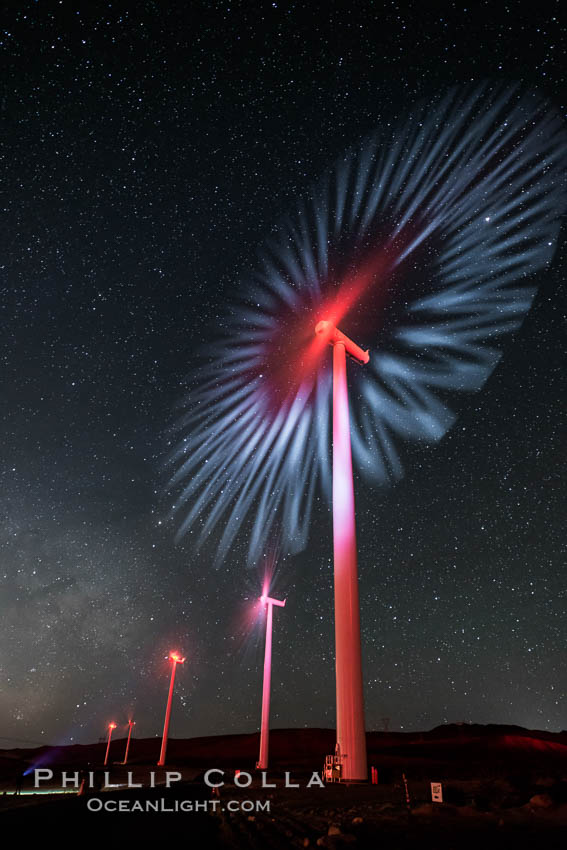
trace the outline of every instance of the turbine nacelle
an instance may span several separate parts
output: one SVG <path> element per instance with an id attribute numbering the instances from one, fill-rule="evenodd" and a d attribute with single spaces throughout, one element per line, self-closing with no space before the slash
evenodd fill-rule
<path id="1" fill-rule="evenodd" d="M 181 657 L 180 653 L 174 652 L 170 652 L 170 653 L 167 659 L 172 661 L 176 664 L 179 663 L 181 664 L 185 662 L 185 657 Z"/>
<path id="2" fill-rule="evenodd" d="M 315 333 L 320 336 L 326 338 L 330 345 L 334 345 L 338 343 L 343 344 L 347 353 L 361 364 L 365 364 L 369 362 L 369 350 L 364 351 L 342 332 L 330 321 L 320 320 L 315 327 Z"/>
<path id="3" fill-rule="evenodd" d="M 260 601 L 265 605 L 275 605 L 279 607 L 285 607 L 286 601 L 285 599 L 282 601 L 269 597 L 265 595 L 260 596 Z"/>

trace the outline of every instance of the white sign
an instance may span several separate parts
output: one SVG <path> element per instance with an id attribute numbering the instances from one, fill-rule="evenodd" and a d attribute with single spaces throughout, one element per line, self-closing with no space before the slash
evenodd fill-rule
<path id="1" fill-rule="evenodd" d="M 431 782 L 431 794 L 433 802 L 443 802 L 442 787 L 442 783 L 437 783 Z"/>

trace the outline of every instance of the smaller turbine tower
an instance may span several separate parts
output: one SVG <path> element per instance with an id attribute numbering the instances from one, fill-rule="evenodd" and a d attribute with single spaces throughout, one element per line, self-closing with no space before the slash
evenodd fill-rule
<path id="1" fill-rule="evenodd" d="M 260 746 L 259 760 L 256 765 L 257 769 L 265 770 L 268 766 L 269 734 L 270 698 L 271 670 L 272 634 L 273 610 L 273 606 L 284 607 L 286 600 L 280 601 L 262 594 L 260 601 L 267 610 L 263 689 Z"/>
<path id="2" fill-rule="evenodd" d="M 106 766 L 108 762 L 109 753 L 112 734 L 113 730 L 117 727 L 117 723 L 111 722 L 108 726 L 108 736 L 107 745 L 104 762 L 104 766 Z"/>
<path id="3" fill-rule="evenodd" d="M 129 749 L 133 726 L 135 725 L 135 721 L 130 719 L 128 722 L 129 727 L 129 731 L 128 733 L 126 746 L 124 759 L 123 764 L 125 765 L 127 762 Z"/>
<path id="4" fill-rule="evenodd" d="M 160 757 L 158 762 L 158 766 L 163 767 L 165 764 L 165 760 L 167 748 L 168 733 L 171 711 L 174 684 L 176 668 L 177 664 L 182 664 L 186 659 L 176 652 L 171 652 L 168 658 L 172 663 L 172 670 L 166 710 Z"/>

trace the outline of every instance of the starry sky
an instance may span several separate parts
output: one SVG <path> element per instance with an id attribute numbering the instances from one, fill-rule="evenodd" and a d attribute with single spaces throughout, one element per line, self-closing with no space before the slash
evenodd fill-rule
<path id="1" fill-rule="evenodd" d="M 122 725 L 133 715 L 139 736 L 160 735 L 169 674 L 166 653 L 178 647 L 188 658 L 178 671 L 171 735 L 180 736 L 249 732 L 259 728 L 263 644 L 260 623 L 251 614 L 266 565 L 246 567 L 246 535 L 240 535 L 223 567 L 213 567 L 215 538 L 197 554 L 190 538 L 176 545 L 164 470 L 175 413 L 192 361 L 272 227 L 342 152 L 399 111 L 455 82 L 514 79 L 539 88 L 564 115 L 565 34 L 558 3 L 317 3 L 25 2 L 6 3 L 1 42 L 9 64 L 1 96 L 4 137 L 2 288 L 1 535 L 0 747 L 29 742 L 64 743 L 97 741 L 111 719 Z M 368 729 L 422 730 L 446 722 L 513 723 L 552 731 L 565 728 L 565 597 L 566 250 L 564 238 L 521 330 L 504 344 L 502 359 L 482 391 L 469 397 L 456 424 L 440 443 L 414 451 L 408 475 L 394 488 L 378 492 L 356 482 L 362 632 Z M 276 563 L 272 591 L 289 601 L 275 612 L 272 723 L 276 727 L 334 726 L 331 514 L 322 499 L 314 512 L 308 549 L 295 556 L 267 553 Z"/>

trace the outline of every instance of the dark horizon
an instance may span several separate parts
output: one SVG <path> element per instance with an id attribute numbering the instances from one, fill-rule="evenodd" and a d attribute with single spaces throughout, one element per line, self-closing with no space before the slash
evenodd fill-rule
<path id="1" fill-rule="evenodd" d="M 552 732 L 544 730 L 532 730 L 511 724 L 496 724 L 454 723 L 440 725 L 430 729 L 410 731 L 370 729 L 366 730 L 367 739 L 397 738 L 425 743 L 452 740 L 463 743 L 472 738 L 477 739 L 506 738 L 499 743 L 505 749 L 513 750 L 528 740 L 538 740 L 551 741 L 555 738 L 567 736 L 567 730 Z M 294 744 L 301 752 L 305 745 L 307 733 L 314 750 L 325 740 L 331 750 L 337 730 L 333 727 L 298 728 L 274 727 L 270 730 L 271 742 L 271 754 L 277 762 L 291 745 L 294 737 L 300 740 Z M 185 745 L 206 746 L 239 739 L 233 742 L 249 748 L 251 758 L 255 757 L 261 733 L 257 730 L 252 732 L 185 737 L 170 737 L 167 762 L 164 769 L 179 756 L 179 748 Z M 99 748 L 104 755 L 107 744 L 106 736 L 97 740 L 83 743 L 57 744 L 27 742 L 28 746 L 0 747 L 0 753 L 30 752 L 47 749 L 63 755 L 67 750 Z M 157 759 L 161 742 L 161 734 L 150 736 L 132 736 L 128 762 L 135 766 L 140 759 L 140 752 L 136 750 L 136 745 L 141 746 L 147 756 L 148 747 L 154 747 Z M 112 738 L 110 753 L 114 757 L 124 751 L 127 736 Z M 236 753 L 226 750 L 223 755 L 228 759 L 238 758 L 239 749 Z M 198 749 L 192 753 L 187 751 L 186 756 L 202 757 L 203 751 Z M 511 741 L 504 733 L 516 732 Z M 56 764 L 60 759 L 56 758 L 45 765 Z M 567 741 L 557 744 L 561 747 L 567 747 Z M 372 750 L 373 742 L 368 739 L 368 747 Z M 8 741 L 0 737 L 0 743 Z"/>

